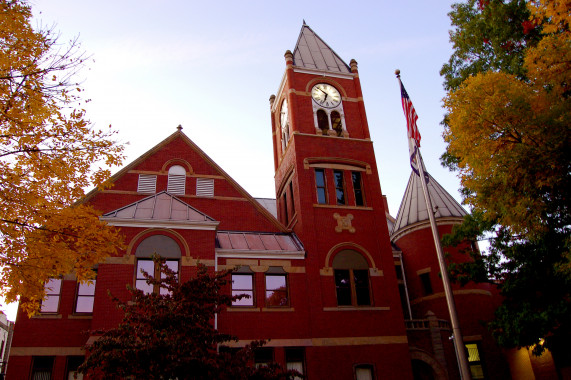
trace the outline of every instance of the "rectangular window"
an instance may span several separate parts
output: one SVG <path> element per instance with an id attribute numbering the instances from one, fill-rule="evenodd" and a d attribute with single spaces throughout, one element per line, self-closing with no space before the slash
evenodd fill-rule
<path id="1" fill-rule="evenodd" d="M 367 269 L 360 270 L 354 269 L 356 270 L 352 270 L 356 299 L 356 305 L 361 306 L 370 305 L 369 280 L 368 273 Z"/>
<path id="2" fill-rule="evenodd" d="M 345 199 L 345 188 L 344 184 L 343 171 L 339 170 L 335 170 L 333 171 L 334 175 L 334 178 L 336 194 L 336 200 L 338 205 L 344 205 L 346 204 Z"/>
<path id="3" fill-rule="evenodd" d="M 401 304 L 401 305 L 405 319 L 411 319 L 410 310 L 406 289 L 404 283 L 399 283 L 398 285 Z"/>
<path id="4" fill-rule="evenodd" d="M 352 172 L 352 180 L 355 198 L 355 202 L 356 206 L 365 206 L 364 194 L 363 193 L 362 184 L 361 173 L 359 172 Z"/>
<path id="5" fill-rule="evenodd" d="M 148 273 L 151 277 L 157 277 L 160 272 L 158 265 L 156 265 L 154 261 L 150 259 L 140 259 L 137 261 L 136 280 L 135 285 L 136 289 L 142 290 L 146 294 L 155 292 L 156 293 L 160 291 L 160 295 L 164 295 L 168 293 L 167 290 L 156 285 L 149 284 L 143 273 L 144 272 Z M 165 264 L 169 269 L 178 274 L 179 260 L 166 260 Z M 166 276 L 162 273 L 161 276 L 163 278 Z"/>
<path id="6" fill-rule="evenodd" d="M 421 282 L 423 290 L 425 296 L 433 294 L 433 289 L 431 284 L 430 273 L 431 272 L 427 272 L 419 275 Z"/>
<path id="7" fill-rule="evenodd" d="M 52 372 L 54 361 L 54 356 L 37 356 L 33 358 L 32 369 L 32 373 L 31 380 L 52 380 Z"/>
<path id="8" fill-rule="evenodd" d="M 290 201 L 291 207 L 291 214 L 292 218 L 295 213 L 295 206 L 293 190 L 293 185 L 291 181 L 289 184 Z"/>
<path id="9" fill-rule="evenodd" d="M 336 290 L 337 300 L 338 306 L 366 306 L 371 304 L 370 299 L 368 269 L 334 269 L 334 275 Z"/>
<path id="10" fill-rule="evenodd" d="M 246 297 L 232 302 L 232 306 L 254 306 L 254 287 L 253 274 L 245 274 L 239 273 L 237 274 L 232 274 L 232 296 L 235 296 L 244 294 L 249 297 Z"/>
<path id="11" fill-rule="evenodd" d="M 257 348 L 254 352 L 254 363 L 256 368 L 267 366 L 271 363 L 274 362 L 274 352 L 273 348 L 263 347 L 261 348 Z"/>
<path id="12" fill-rule="evenodd" d="M 336 288 L 337 302 L 339 306 L 349 306 L 352 304 L 351 299 L 351 289 L 350 274 L 350 270 L 344 269 L 336 269 L 334 272 L 335 284 Z"/>
<path id="13" fill-rule="evenodd" d="M 199 196 L 210 197 L 214 196 L 214 179 L 206 178 L 197 178 L 196 183 L 196 195 Z"/>
<path id="14" fill-rule="evenodd" d="M 137 192 L 142 193 L 154 194 L 156 191 L 156 185 L 157 177 L 156 175 L 140 174 L 138 183 Z"/>
<path id="15" fill-rule="evenodd" d="M 40 312 L 44 313 L 56 313 L 58 312 L 60 296 L 61 292 L 62 279 L 50 279 L 45 285 L 45 289 L 46 295 L 41 304 Z"/>
<path id="16" fill-rule="evenodd" d="M 359 365 L 355 366 L 355 379 L 358 380 L 372 380 L 374 379 L 374 375 L 373 366 L 368 364 L 363 364 L 365 365 Z"/>
<path id="17" fill-rule="evenodd" d="M 82 364 L 84 360 L 84 356 L 69 356 L 67 359 L 67 375 L 66 379 L 69 380 L 83 380 L 83 374 L 77 372 L 78 368 Z"/>
<path id="18" fill-rule="evenodd" d="M 317 196 L 317 203 L 320 204 L 326 204 L 327 202 L 326 182 L 325 177 L 325 173 L 324 169 L 315 169 L 315 176 Z"/>
<path id="19" fill-rule="evenodd" d="M 94 279 L 87 283 L 78 283 L 76 299 L 75 313 L 92 313 L 93 311 L 96 280 Z"/>
<path id="20" fill-rule="evenodd" d="M 465 345 L 467 352 L 468 356 L 468 360 L 471 373 L 471 376 L 473 380 L 485 379 L 482 363 L 480 356 L 478 343 L 466 343 Z"/>
<path id="21" fill-rule="evenodd" d="M 284 219 L 285 223 L 283 223 L 287 226 L 289 222 L 288 209 L 287 195 L 287 191 L 283 193 L 282 197 L 283 203 Z"/>
<path id="22" fill-rule="evenodd" d="M 289 302 L 287 280 L 287 274 L 266 274 L 265 280 L 266 290 L 266 306 L 271 307 L 284 307 L 289 306 Z"/>
<path id="23" fill-rule="evenodd" d="M 303 376 L 305 372 L 305 352 L 304 348 L 285 348 L 285 354 L 286 370 L 296 370 L 299 374 Z M 303 378 L 300 376 L 296 376 L 293 380 L 300 380 Z"/>

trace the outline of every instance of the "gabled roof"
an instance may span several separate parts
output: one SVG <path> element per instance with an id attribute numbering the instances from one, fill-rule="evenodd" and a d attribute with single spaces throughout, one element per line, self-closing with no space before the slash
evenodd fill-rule
<path id="1" fill-rule="evenodd" d="M 149 157 L 173 141 L 180 138 L 193 150 L 209 165 L 215 169 L 230 185 L 252 204 L 255 209 L 259 212 L 272 224 L 280 231 L 287 231 L 287 228 L 280 223 L 274 215 L 258 202 L 203 151 L 187 136 L 182 131 L 182 127 L 180 125 L 176 131 L 132 162 L 110 177 L 109 183 L 113 183 Z M 86 203 L 102 190 L 95 188 L 86 195 L 79 203 Z"/>
<path id="2" fill-rule="evenodd" d="M 395 238 L 398 233 L 406 228 L 429 220 L 426 204 L 419 176 L 412 171 L 410 178 L 391 233 L 391 239 Z M 434 215 L 437 223 L 439 219 L 451 218 L 462 219 L 467 213 L 462 207 L 430 174 L 427 186 L 435 214 Z"/>
<path id="3" fill-rule="evenodd" d="M 295 48 L 293 54 L 293 60 L 294 66 L 324 71 L 344 73 L 351 73 L 350 67 L 304 22 Z"/>
<path id="4" fill-rule="evenodd" d="M 163 191 L 113 211 L 107 213 L 101 216 L 101 219 L 112 225 L 136 225 L 152 223 L 154 226 L 158 223 L 172 226 L 176 224 L 179 228 L 188 228 L 191 226 L 195 228 L 208 229 L 214 229 L 219 223 L 212 218 L 189 205 L 165 191 Z"/>

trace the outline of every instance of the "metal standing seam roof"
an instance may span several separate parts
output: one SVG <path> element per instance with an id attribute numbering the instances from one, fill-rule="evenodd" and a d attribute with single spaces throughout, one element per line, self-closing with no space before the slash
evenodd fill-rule
<path id="1" fill-rule="evenodd" d="M 277 210 L 276 199 L 272 198 L 253 198 L 261 205 L 277 219 Z"/>
<path id="2" fill-rule="evenodd" d="M 225 251 L 255 251 L 262 252 L 266 251 L 289 253 L 304 253 L 304 247 L 294 234 L 253 232 L 229 231 L 218 231 L 216 234 L 216 248 Z"/>
<path id="3" fill-rule="evenodd" d="M 391 235 L 395 234 L 400 230 L 406 227 L 429 219 L 425 200 L 419 176 L 412 171 L 397 216 Z M 462 207 L 433 177 L 429 175 L 429 181 L 427 185 L 428 190 L 435 213 L 435 219 L 450 217 L 454 217 L 463 218 L 467 213 Z"/>
<path id="4" fill-rule="evenodd" d="M 347 73 L 351 73 L 350 67 L 307 25 L 304 23 L 301 30 L 296 46 L 293 53 L 293 60 L 294 66 L 332 72 Z"/>
<path id="5" fill-rule="evenodd" d="M 165 191 L 163 191 L 113 211 L 104 214 L 102 218 L 106 220 L 124 220 L 128 219 L 135 220 L 164 221 L 191 222 L 216 222 L 214 219 L 199 211 Z"/>

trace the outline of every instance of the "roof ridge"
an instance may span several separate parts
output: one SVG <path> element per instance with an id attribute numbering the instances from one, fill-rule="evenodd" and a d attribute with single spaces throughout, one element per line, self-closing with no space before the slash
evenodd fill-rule
<path id="1" fill-rule="evenodd" d="M 351 68 L 311 27 L 304 22 L 301 29 L 296 45 L 293 52 L 293 60 L 294 66 L 333 72 L 351 73 Z M 319 46 L 320 43 L 324 45 L 326 49 Z M 306 30 L 310 32 L 306 34 Z"/>

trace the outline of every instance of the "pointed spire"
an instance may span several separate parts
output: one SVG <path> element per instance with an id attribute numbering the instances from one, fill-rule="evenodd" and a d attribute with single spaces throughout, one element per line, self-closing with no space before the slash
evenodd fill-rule
<path id="1" fill-rule="evenodd" d="M 313 30 L 306 24 L 304 20 L 300 34 L 293 54 L 294 58 L 293 60 L 294 66 L 323 71 L 351 74 L 351 69 Z"/>
<path id="2" fill-rule="evenodd" d="M 393 239 L 397 233 L 405 229 L 409 226 L 428 220 L 428 215 L 421 184 L 420 177 L 412 172 L 402 201 L 397 214 L 396 219 L 391 235 Z M 455 218 L 462 219 L 467 213 L 462 207 L 433 177 L 429 175 L 429 180 L 427 184 L 428 189 L 433 205 L 435 218 L 437 223 L 440 218 Z"/>

